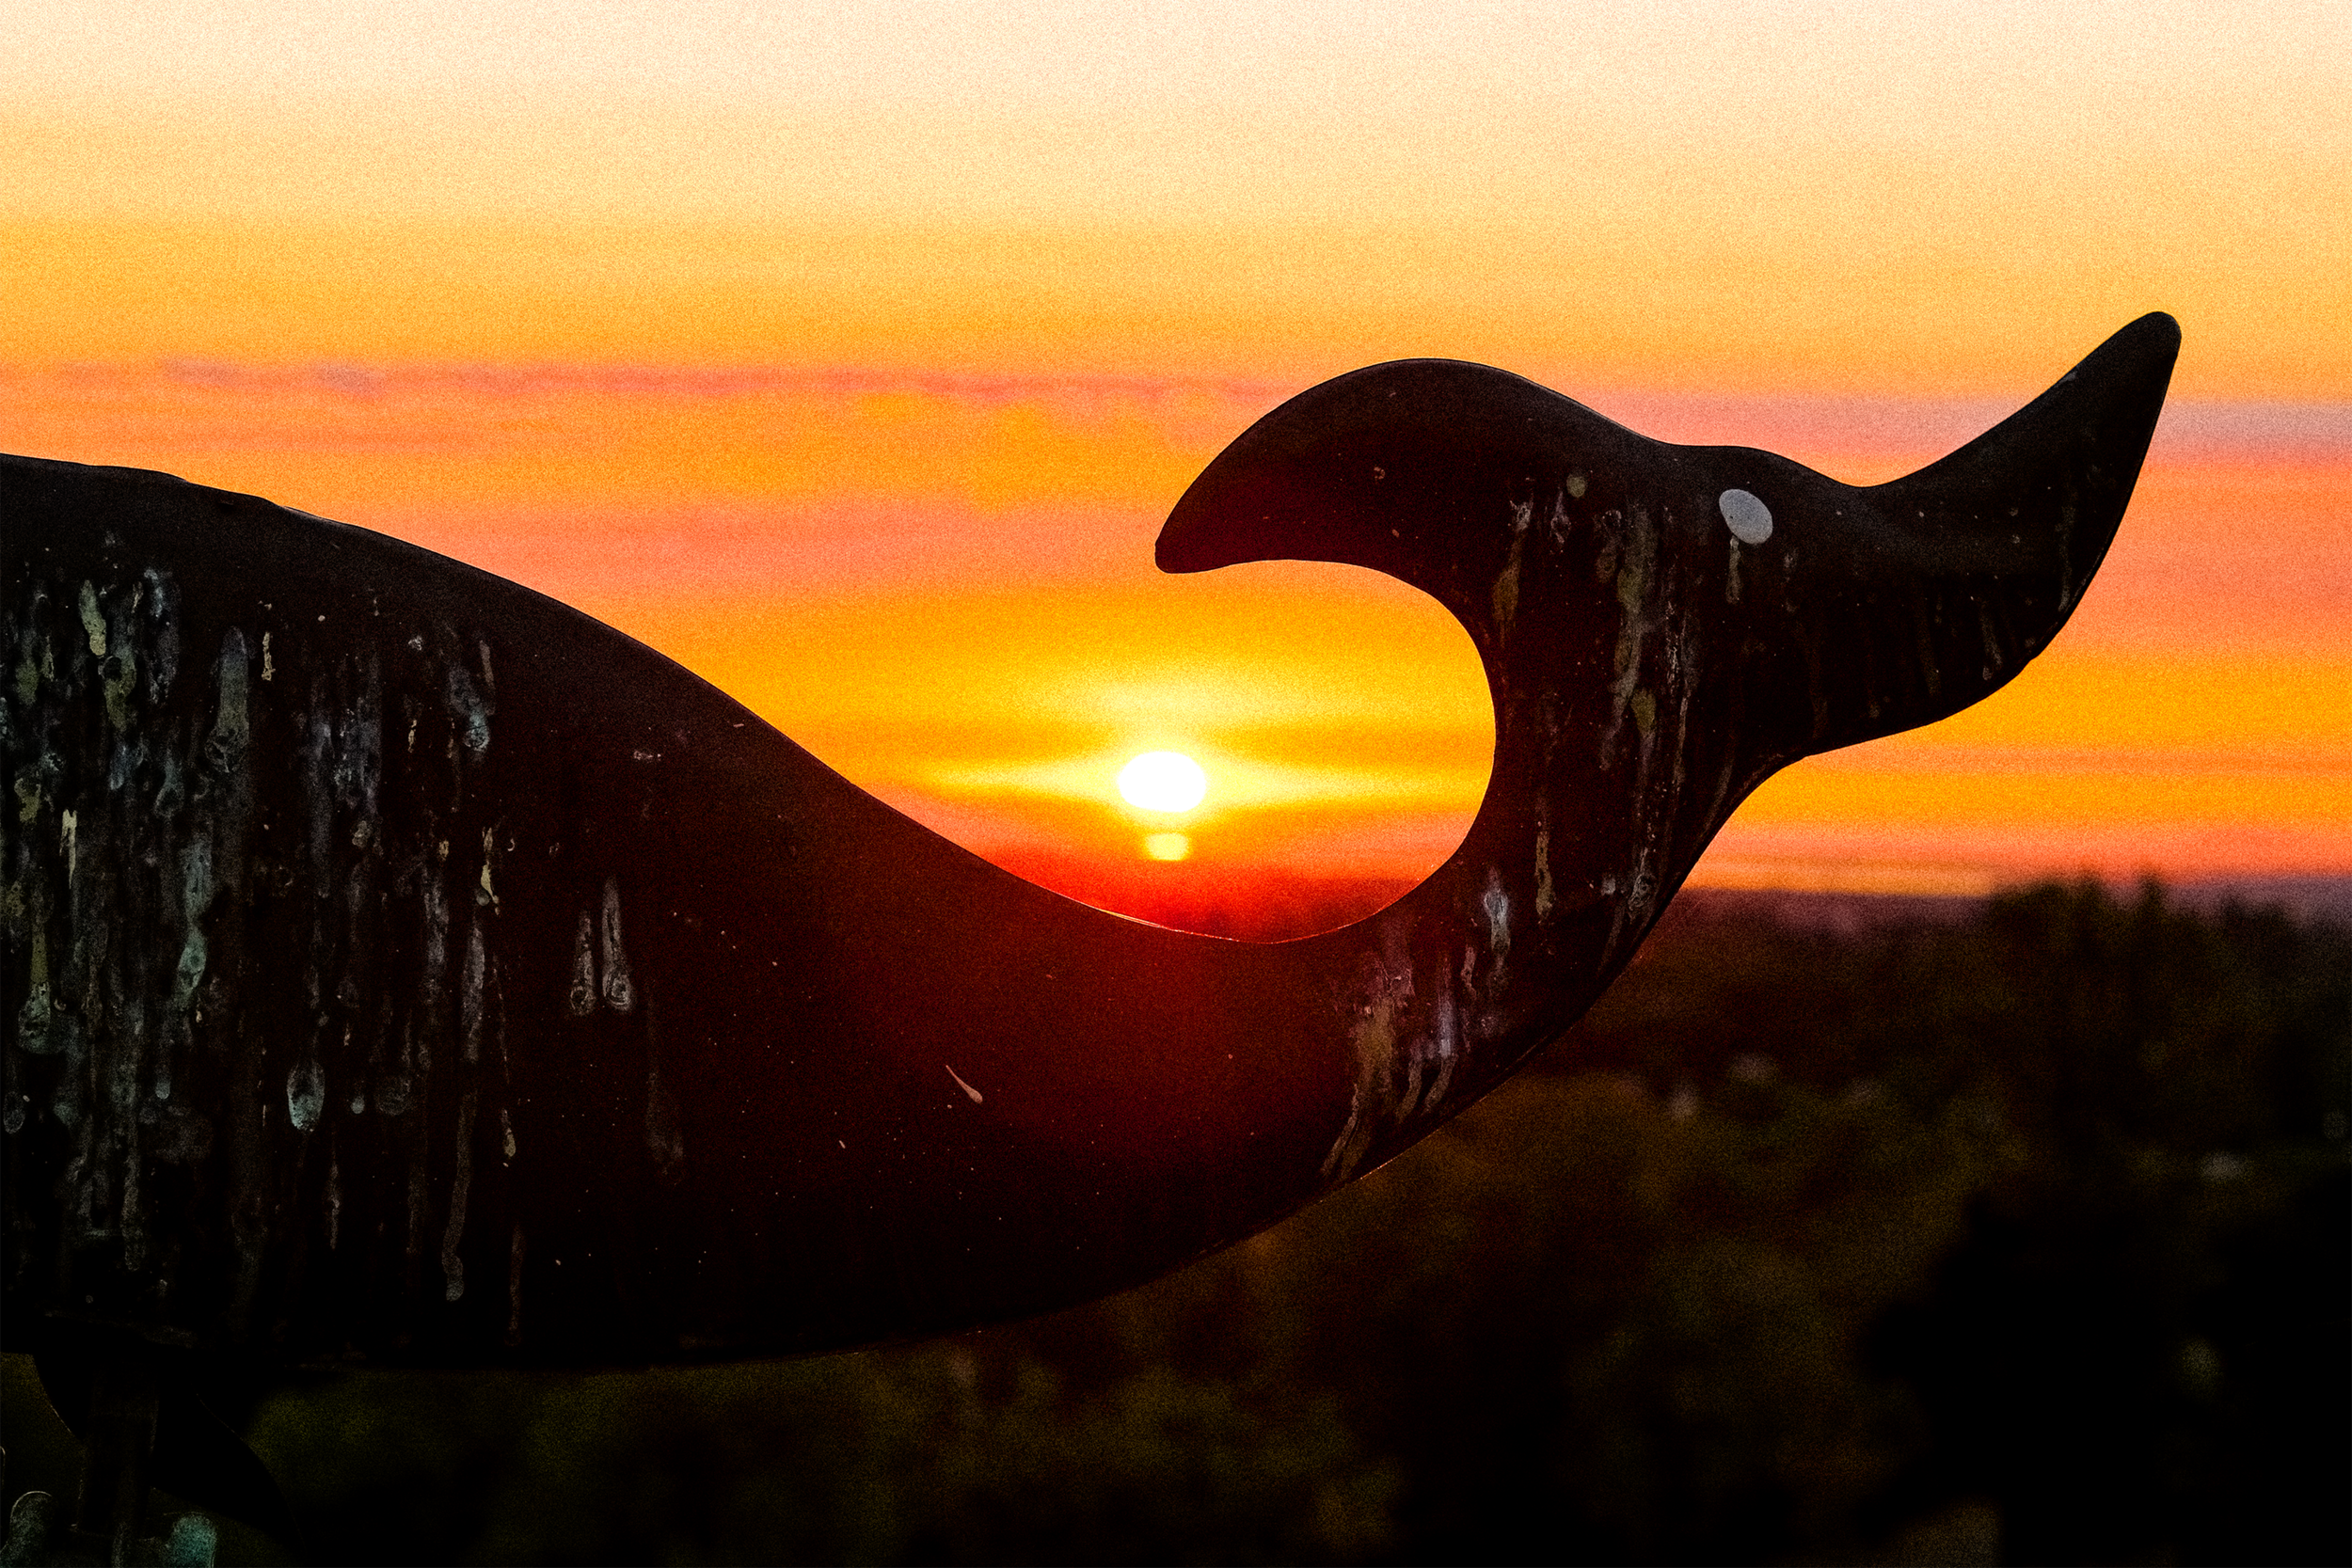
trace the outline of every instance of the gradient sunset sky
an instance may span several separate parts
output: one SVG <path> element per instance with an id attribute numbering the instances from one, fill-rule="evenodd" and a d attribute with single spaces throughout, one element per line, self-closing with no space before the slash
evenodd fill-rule
<path id="1" fill-rule="evenodd" d="M 1458 843 L 1484 785 L 1492 720 L 1468 636 L 1416 593 L 1358 570 L 1281 563 L 1168 579 L 1150 565 L 1157 523 L 1200 465 L 1263 411 L 1328 374 L 1412 354 L 1483 359 L 1532 376 L 1656 437 L 1769 447 L 1852 482 L 1890 478 L 1975 436 L 2143 310 L 2173 311 L 2186 336 L 2171 404 L 2114 554 L 2058 644 L 2003 693 L 1946 725 L 1801 764 L 1741 808 L 1698 880 L 1965 892 L 2032 872 L 2352 875 L 2352 6 L 1960 4 L 1276 5 L 203 4 L 19 0 L 0 96 L 0 449 L 159 468 L 404 536 L 553 593 L 678 657 L 863 784 L 1007 864 L 1140 866 L 1145 835 L 1182 828 L 1195 848 L 1183 871 L 1418 876 Z M 1200 757 L 1210 799 L 1180 821 L 1119 806 L 1118 765 L 1152 747 Z"/>

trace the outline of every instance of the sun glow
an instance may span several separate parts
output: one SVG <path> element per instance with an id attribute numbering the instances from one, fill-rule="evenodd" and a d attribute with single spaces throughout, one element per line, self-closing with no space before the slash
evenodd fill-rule
<path id="1" fill-rule="evenodd" d="M 1207 789 L 1206 775 L 1198 763 L 1182 753 L 1163 751 L 1141 753 L 1126 764 L 1118 776 L 1119 794 L 1128 804 L 1144 810 L 1173 815 L 1190 812 L 1201 803 Z M 1177 859 L 1182 855 L 1160 855 L 1155 848 L 1153 858 Z"/>
<path id="2" fill-rule="evenodd" d="M 1178 862 L 1189 858 L 1192 846 L 1190 836 L 1180 832 L 1162 832 L 1147 835 L 1143 841 L 1143 847 L 1149 859 L 1160 862 Z"/>

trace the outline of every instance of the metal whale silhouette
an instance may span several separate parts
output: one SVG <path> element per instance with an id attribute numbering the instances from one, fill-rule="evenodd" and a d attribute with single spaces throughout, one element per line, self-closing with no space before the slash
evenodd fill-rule
<path id="1" fill-rule="evenodd" d="M 1857 489 L 1761 451 L 1660 444 L 1501 370 L 1436 359 L 1376 365 L 1302 393 L 1237 438 L 1176 504 L 1157 548 L 1170 571 L 1288 556 L 1371 566 L 1433 594 L 1470 631 L 1497 714 L 1491 784 L 1460 849 L 1402 902 L 1340 931 L 1263 945 L 1178 932 L 1083 907 L 1000 870 L 877 801 L 691 673 L 559 602 L 396 540 L 161 475 L 16 458 L 0 463 L 6 523 L 5 725 L 5 1336 L 17 1350 L 103 1333 L 255 1364 L 610 1365 L 821 1351 L 1031 1314 L 1131 1286 L 1248 1235 L 1406 1148 L 1573 1023 L 1624 964 L 1733 807 L 1788 762 L 1952 714 L 2010 680 L 2069 617 L 2122 518 L 2164 397 L 2179 332 L 2159 314 L 2128 325 L 2016 417 L 1906 480 Z"/>

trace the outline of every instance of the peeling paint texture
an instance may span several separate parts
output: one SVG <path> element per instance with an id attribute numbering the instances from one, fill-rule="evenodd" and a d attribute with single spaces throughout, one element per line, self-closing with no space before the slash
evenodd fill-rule
<path id="1" fill-rule="evenodd" d="M 1268 946 L 1176 933 L 1082 908 L 988 865 L 868 797 L 687 671 L 559 603 L 389 539 L 154 474 L 0 458 L 6 619 L 0 622 L 0 975 L 5 981 L 2 1332 L 14 1350 L 97 1325 L 260 1364 L 599 1365 L 821 1350 L 1028 1314 L 1129 1286 L 1251 1233 L 1409 1146 L 1565 1029 L 1623 965 L 1731 809 L 1788 761 L 1956 712 L 2009 678 L 2055 634 L 2122 516 L 2178 340 L 2153 317 L 2127 329 L 2018 418 L 1909 481 L 1856 491 L 1763 451 L 1663 446 L 1502 372 L 1437 360 L 1375 367 L 1302 394 L 1233 443 L 1175 508 L 1158 548 L 1170 570 L 1294 556 L 1390 571 L 1446 603 L 1479 646 L 1497 707 L 1493 783 L 1464 846 L 1398 905 L 1348 929 Z"/>

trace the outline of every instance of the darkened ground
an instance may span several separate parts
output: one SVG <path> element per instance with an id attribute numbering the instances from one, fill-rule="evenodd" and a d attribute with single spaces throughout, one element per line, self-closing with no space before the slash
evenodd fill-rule
<path id="1" fill-rule="evenodd" d="M 2344 1562 L 2352 1559 L 2352 1235 L 2345 1115 L 2352 1107 L 2352 931 L 2236 910 L 2206 914 L 2091 889 L 2040 889 L 1906 923 L 1791 923 L 1752 900 L 1687 898 L 1593 1018 L 1502 1092 L 1411 1153 L 1266 1236 L 1145 1290 L 1055 1318 L 906 1348 L 797 1363 L 575 1377 L 345 1375 L 276 1392 L 251 1410 L 249 1428 L 324 1561 L 1699 1561 Z M 72 1460 L 21 1358 L 7 1365 L 8 1486 L 71 1490 Z M 258 1535 L 229 1529 L 223 1553 L 289 1560 Z"/>

